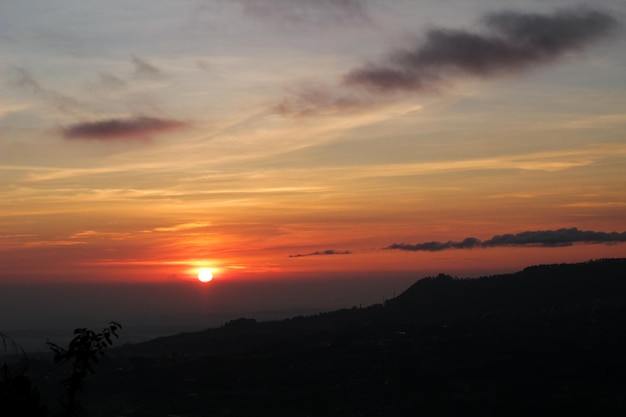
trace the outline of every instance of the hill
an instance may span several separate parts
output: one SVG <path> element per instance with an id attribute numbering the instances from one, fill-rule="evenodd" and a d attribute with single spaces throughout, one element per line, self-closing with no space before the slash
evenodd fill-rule
<path id="1" fill-rule="evenodd" d="M 335 337 L 342 337 L 359 329 L 386 331 L 403 331 L 406 327 L 450 320 L 468 321 L 485 315 L 496 316 L 530 315 L 550 312 L 554 313 L 585 309 L 603 308 L 623 302 L 626 295 L 626 259 L 608 259 L 583 263 L 533 266 L 516 273 L 469 279 L 461 279 L 442 274 L 421 279 L 401 294 L 382 305 L 375 305 L 364 308 L 351 308 L 305 317 L 301 316 L 281 321 L 257 322 L 252 319 L 241 318 L 227 323 L 219 328 L 161 338 L 138 344 L 125 346 L 114 351 L 114 355 L 140 355 L 145 356 L 183 353 L 189 355 L 212 355 L 228 353 L 232 354 L 261 349 L 274 349 L 282 344 L 315 343 L 327 343 Z"/>
<path id="2" fill-rule="evenodd" d="M 182 334 L 114 349 L 89 384 L 84 401 L 96 416 L 377 416 L 440 415 L 529 415 L 566 414 L 624 415 L 626 358 L 626 259 L 608 259 L 577 264 L 531 266 L 517 273 L 472 279 L 459 279 L 444 275 L 421 279 L 397 297 L 381 305 L 340 310 L 317 315 L 264 323 L 244 318 L 202 332 Z"/>

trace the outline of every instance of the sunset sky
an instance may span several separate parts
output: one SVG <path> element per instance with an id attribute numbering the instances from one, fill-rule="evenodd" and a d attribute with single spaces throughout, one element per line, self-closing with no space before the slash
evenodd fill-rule
<path id="1" fill-rule="evenodd" d="M 622 0 L 597 0 L 592 2 L 521 0 L 247 0 L 1 1 L 0 9 L 0 282 L 73 281 L 166 281 L 194 279 L 198 267 L 212 268 L 216 279 L 349 275 L 379 272 L 451 273 L 465 276 L 515 270 L 528 265 L 626 256 L 626 3 Z"/>

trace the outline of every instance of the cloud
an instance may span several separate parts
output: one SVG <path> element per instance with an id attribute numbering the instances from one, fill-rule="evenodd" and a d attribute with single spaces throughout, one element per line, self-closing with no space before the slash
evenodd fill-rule
<path id="1" fill-rule="evenodd" d="M 133 55 L 132 60 L 134 66 L 134 70 L 135 76 L 142 78 L 161 78 L 166 75 L 157 67 L 153 64 L 143 59 Z"/>
<path id="2" fill-rule="evenodd" d="M 238 0 L 244 14 L 255 18 L 273 21 L 285 25 L 302 25 L 325 26 L 344 21 L 356 21 L 365 22 L 370 21 L 363 0 Z"/>
<path id="3" fill-rule="evenodd" d="M 103 232 L 91 230 L 80 231 L 69 236 L 69 239 L 91 239 L 98 238 L 110 240 L 124 240 L 130 236 L 130 233 L 110 232 Z M 81 243 L 88 243 L 83 241 L 78 242 Z"/>
<path id="4" fill-rule="evenodd" d="M 344 255 L 351 254 L 351 252 L 349 251 L 337 251 L 332 249 L 328 249 L 330 250 L 311 252 L 313 253 L 303 254 L 289 255 L 290 258 L 304 257 L 313 256 L 336 255 Z"/>
<path id="5" fill-rule="evenodd" d="M 151 230 L 159 232 L 175 232 L 194 229 L 203 228 L 211 226 L 211 223 L 201 222 L 193 222 L 191 223 L 185 223 L 172 226 L 168 227 L 157 227 Z"/>
<path id="6" fill-rule="evenodd" d="M 187 123 L 175 120 L 141 116 L 137 117 L 124 119 L 110 119 L 92 122 L 84 122 L 71 125 L 63 129 L 63 134 L 66 139 L 73 139 L 99 140 L 103 141 L 147 139 L 150 135 L 162 133 L 187 127 Z"/>
<path id="7" fill-rule="evenodd" d="M 443 242 L 432 241 L 415 244 L 395 243 L 383 249 L 397 249 L 409 251 L 428 251 L 433 252 L 451 249 L 469 249 L 480 246 L 480 240 L 470 237 L 458 242 L 451 241 Z"/>
<path id="8" fill-rule="evenodd" d="M 570 246 L 577 242 L 586 243 L 609 243 L 626 242 L 626 232 L 610 232 L 582 231 L 576 228 L 563 228 L 555 231 L 529 231 L 516 234 L 511 234 L 497 235 L 486 241 L 482 242 L 482 246 L 486 247 L 503 246 Z"/>
<path id="9" fill-rule="evenodd" d="M 112 90 L 116 90 L 124 88 L 128 84 L 124 80 L 111 74 L 107 72 L 98 72 L 99 78 L 100 76 L 100 81 L 101 85 L 107 88 Z"/>
<path id="10" fill-rule="evenodd" d="M 487 240 L 482 241 L 476 238 L 470 237 L 458 242 L 453 241 L 441 242 L 434 241 L 414 244 L 395 243 L 383 249 L 393 249 L 409 251 L 428 251 L 433 252 L 451 249 L 464 249 L 517 246 L 518 247 L 556 247 L 571 246 L 576 243 L 595 243 L 612 244 L 622 242 L 626 242 L 626 232 L 609 232 L 583 231 L 576 228 L 563 228 L 556 230 L 532 231 L 527 231 L 515 234 L 509 234 L 497 235 Z"/>
<path id="11" fill-rule="evenodd" d="M 13 67 L 14 71 L 14 77 L 12 81 L 14 85 L 29 90 L 37 96 L 49 103 L 64 113 L 75 114 L 83 112 L 86 105 L 71 97 L 45 87 L 26 69 L 19 67 Z"/>
<path id="12" fill-rule="evenodd" d="M 39 241 L 27 242 L 23 246 L 28 248 L 45 247 L 66 246 L 70 246 L 86 244 L 83 242 L 72 240 L 37 240 Z"/>
<path id="13" fill-rule="evenodd" d="M 361 97 L 355 94 L 337 94 L 337 91 L 324 85 L 309 83 L 302 83 L 298 86 L 287 89 L 287 94 L 272 110 L 277 113 L 286 116 L 307 116 L 327 112 L 346 111 L 359 108 L 373 104 L 372 100 L 367 98 Z"/>
<path id="14" fill-rule="evenodd" d="M 301 83 L 293 88 L 287 88 L 287 94 L 270 110 L 284 116 L 306 116 L 358 110 L 387 103 L 394 98 L 394 93 L 426 93 L 439 92 L 446 84 L 459 79 L 470 77 L 487 79 L 520 73 L 548 64 L 569 53 L 580 50 L 599 40 L 609 37 L 619 25 L 616 19 L 601 11 L 583 8 L 559 10 L 551 14 L 504 12 L 487 14 L 478 22 L 481 30 L 473 31 L 440 28 L 436 27 L 426 32 L 421 39 L 408 48 L 396 48 L 380 60 L 357 67 L 345 73 L 335 85 L 319 85 Z M 261 3 L 259 7 L 264 8 L 275 2 Z"/>
<path id="15" fill-rule="evenodd" d="M 379 93 L 387 93 L 399 91 L 427 91 L 436 90 L 449 79 L 460 76 L 487 78 L 529 70 L 536 66 L 547 64 L 567 53 L 582 49 L 593 42 L 608 36 L 618 25 L 617 20 L 602 12 L 589 9 L 578 8 L 557 11 L 551 14 L 504 12 L 488 14 L 481 20 L 486 30 L 482 32 L 437 28 L 428 31 L 423 41 L 407 49 L 397 50 L 388 55 L 384 62 L 365 65 L 348 72 L 343 79 L 345 85 Z"/>

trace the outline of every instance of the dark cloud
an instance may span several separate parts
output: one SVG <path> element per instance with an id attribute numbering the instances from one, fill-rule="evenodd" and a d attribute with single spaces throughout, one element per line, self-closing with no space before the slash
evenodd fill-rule
<path id="1" fill-rule="evenodd" d="M 626 242 L 626 232 L 609 232 L 583 231 L 576 228 L 564 228 L 556 230 L 532 231 L 527 231 L 515 234 L 509 234 L 497 235 L 489 239 L 484 241 L 471 237 L 457 242 L 453 241 L 441 242 L 426 242 L 414 244 L 396 243 L 384 248 L 411 251 L 428 251 L 433 252 L 451 249 L 466 249 L 513 246 L 548 247 L 557 247 L 570 246 L 576 243 L 599 243 L 610 244 L 622 242 Z"/>
<path id="2" fill-rule="evenodd" d="M 337 251 L 332 249 L 328 249 L 330 250 L 311 252 L 313 253 L 303 254 L 289 255 L 290 258 L 305 257 L 311 256 L 330 255 L 344 255 L 351 254 L 351 252 L 349 251 Z"/>
<path id="3" fill-rule="evenodd" d="M 159 78 L 164 77 L 165 74 L 157 67 L 153 64 L 143 59 L 133 55 L 132 60 L 135 70 L 135 76 L 142 78 Z"/>
<path id="4" fill-rule="evenodd" d="M 370 21 L 363 0 L 237 0 L 241 6 L 244 14 L 252 17 L 272 21 L 284 25 L 300 25 L 326 26 L 342 21 Z"/>
<path id="5" fill-rule="evenodd" d="M 446 242 L 440 242 L 434 241 L 415 244 L 408 244 L 402 243 L 398 244 L 394 243 L 384 249 L 397 249 L 411 251 L 430 251 L 432 252 L 450 249 L 469 249 L 480 246 L 480 241 L 475 238 L 471 237 L 459 242 L 450 241 Z"/>
<path id="6" fill-rule="evenodd" d="M 550 56 L 581 48 L 590 42 L 608 35 L 617 25 L 617 21 L 612 17 L 601 11 L 583 8 L 559 10 L 551 15 L 533 14 L 526 14 L 511 12 L 504 12 L 488 14 L 483 19 L 486 25 L 495 32 L 500 34 L 511 42 L 527 46 L 534 51 L 537 55 Z"/>
<path id="7" fill-rule="evenodd" d="M 30 91 L 34 94 L 62 112 L 72 114 L 82 113 L 85 109 L 85 105 L 72 97 L 62 94 L 54 90 L 44 87 L 30 72 L 23 68 L 19 67 L 13 67 L 14 73 L 13 84 L 19 87 Z"/>
<path id="8" fill-rule="evenodd" d="M 487 15 L 481 20 L 487 31 L 481 32 L 436 28 L 428 31 L 423 41 L 410 49 L 398 50 L 388 56 L 386 62 L 367 65 L 349 72 L 344 78 L 344 83 L 349 86 L 358 87 L 377 92 L 436 90 L 442 83 L 452 77 L 461 76 L 490 77 L 527 70 L 535 66 L 549 63 L 569 52 L 580 50 L 592 42 L 608 36 L 618 25 L 616 20 L 603 12 L 580 8 L 557 11 L 550 15 L 511 12 L 501 12 Z"/>
<path id="9" fill-rule="evenodd" d="M 143 140 L 148 138 L 152 135 L 184 128 L 188 126 L 185 122 L 175 120 L 140 116 L 132 118 L 122 119 L 111 119 L 92 122 L 84 122 L 71 125 L 63 129 L 63 134 L 65 138 L 70 139 L 95 140 L 107 141 L 124 140 Z"/>
<path id="10" fill-rule="evenodd" d="M 481 243 L 485 247 L 502 246 L 570 246 L 577 242 L 586 243 L 609 243 L 626 242 L 626 232 L 610 232 L 582 231 L 576 228 L 564 228 L 554 231 L 529 231 L 516 234 L 507 234 L 495 236 Z"/>

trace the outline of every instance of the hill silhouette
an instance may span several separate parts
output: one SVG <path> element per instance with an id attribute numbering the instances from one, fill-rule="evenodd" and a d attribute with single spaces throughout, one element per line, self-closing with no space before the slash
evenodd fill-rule
<path id="1" fill-rule="evenodd" d="M 473 279 L 458 279 L 442 274 L 436 277 L 428 278 L 419 281 L 390 302 L 388 306 L 402 314 L 412 317 L 440 319 L 460 315 L 476 314 L 494 312 L 518 312 L 537 309 L 565 307 L 597 301 L 608 302 L 623 298 L 626 288 L 626 259 L 608 259 L 574 264 L 560 264 L 533 266 L 526 268 L 520 272 Z"/>
<path id="2" fill-rule="evenodd" d="M 604 307 L 623 302 L 626 295 L 626 259 L 607 259 L 574 264 L 560 264 L 533 266 L 516 273 L 490 276 L 471 279 L 460 279 L 444 274 L 419 280 L 405 291 L 382 305 L 338 310 L 305 317 L 301 316 L 281 321 L 257 322 L 253 319 L 241 318 L 227 323 L 220 328 L 160 338 L 146 342 L 116 349 L 115 354 L 159 355 L 180 353 L 206 355 L 252 351 L 265 348 L 273 348 L 282 343 L 321 343 L 335 337 L 343 337 L 359 328 L 402 331 L 407 326 L 454 319 L 469 320 L 481 315 L 494 315 L 533 314 L 542 312 Z"/>
<path id="3" fill-rule="evenodd" d="M 241 318 L 214 329 L 177 335 L 113 349 L 94 380 L 84 401 L 96 416 L 354 416 L 465 415 L 622 415 L 626 409 L 626 357 L 626 259 L 605 259 L 586 263 L 532 266 L 516 273 L 462 280 L 444 274 L 419 280 L 400 295 L 382 304 L 269 322 Z"/>

